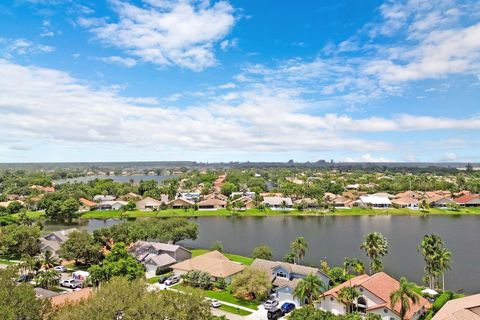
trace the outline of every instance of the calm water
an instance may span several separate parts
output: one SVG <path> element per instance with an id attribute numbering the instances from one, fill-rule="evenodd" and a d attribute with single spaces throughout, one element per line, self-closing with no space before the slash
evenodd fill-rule
<path id="1" fill-rule="evenodd" d="M 309 244 L 304 263 L 318 265 L 320 260 L 326 258 L 331 265 L 341 265 L 345 256 L 358 257 L 367 262 L 359 247 L 365 234 L 374 231 L 380 231 L 389 239 L 389 253 L 384 260 L 386 271 L 396 277 L 405 276 L 420 284 L 423 273 L 423 259 L 416 249 L 424 234 L 431 233 L 439 234 L 453 253 L 452 270 L 446 273 L 447 290 L 461 290 L 471 293 L 480 291 L 480 216 L 431 216 L 426 218 L 403 216 L 353 216 L 349 217 L 208 217 L 192 219 L 199 224 L 199 238 L 194 241 L 183 241 L 184 245 L 191 247 L 208 248 L 216 240 L 222 241 L 226 251 L 246 255 L 250 255 L 254 247 L 263 243 L 272 248 L 275 259 L 281 259 L 289 250 L 289 244 L 296 236 L 304 236 Z M 79 226 L 90 231 L 117 223 L 117 220 L 91 220 Z M 48 229 L 58 229 L 59 225 L 48 225 Z"/>
<path id="2" fill-rule="evenodd" d="M 117 175 L 109 176 L 104 175 L 100 176 L 88 176 L 59 180 L 53 181 L 57 184 L 60 184 L 68 182 L 87 182 L 96 179 L 111 179 L 117 182 L 128 182 L 132 179 L 134 182 L 138 182 L 141 180 L 155 180 L 159 183 L 169 178 L 172 178 L 176 176 L 158 175 L 133 175 L 129 176 Z"/>

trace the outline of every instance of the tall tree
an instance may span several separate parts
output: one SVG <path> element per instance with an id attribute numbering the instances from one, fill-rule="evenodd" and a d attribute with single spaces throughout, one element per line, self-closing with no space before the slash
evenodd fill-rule
<path id="1" fill-rule="evenodd" d="M 429 288 L 434 289 L 436 281 L 436 277 L 441 271 L 439 267 L 438 260 L 438 255 L 444 247 L 443 240 L 439 236 L 435 234 L 425 235 L 422 240 L 420 245 L 416 249 L 420 251 L 424 259 L 425 265 L 424 272 L 425 270 L 425 275 L 429 282 Z"/>
<path id="2" fill-rule="evenodd" d="M 445 291 L 445 271 L 450 270 L 451 268 L 452 253 L 446 248 L 444 247 L 438 251 L 435 261 L 436 260 L 438 267 L 438 269 L 442 276 L 442 291 L 446 292 Z"/>
<path id="3" fill-rule="evenodd" d="M 399 301 L 400 303 L 400 316 L 402 320 L 404 319 L 406 314 L 410 309 L 410 304 L 418 303 L 419 299 L 418 294 L 414 291 L 415 287 L 415 283 L 409 282 L 404 276 L 400 280 L 400 286 L 397 290 L 393 291 L 390 295 L 391 305 L 392 310 Z"/>
<path id="4" fill-rule="evenodd" d="M 325 285 L 323 281 L 317 276 L 312 274 L 308 275 L 299 282 L 293 293 L 294 297 L 297 297 L 301 301 L 307 300 L 307 304 L 313 304 L 314 301 L 319 297 L 321 293 L 325 291 Z"/>
<path id="5" fill-rule="evenodd" d="M 252 253 L 252 258 L 257 259 L 271 260 L 273 255 L 271 248 L 266 245 L 261 245 L 256 247 L 255 247 Z"/>
<path id="6" fill-rule="evenodd" d="M 365 271 L 365 267 L 363 263 L 363 262 L 356 258 L 353 258 L 345 257 L 343 265 L 344 269 L 345 275 L 354 274 L 359 275 L 364 273 Z"/>
<path id="7" fill-rule="evenodd" d="M 370 260 L 369 269 L 370 274 L 382 271 L 383 269 L 382 257 L 388 254 L 388 243 L 386 238 L 379 232 L 374 232 L 366 234 L 364 241 L 359 248 L 363 249 Z"/>
<path id="8" fill-rule="evenodd" d="M 308 248 L 308 244 L 305 239 L 304 237 L 297 237 L 295 240 L 290 243 L 290 247 L 292 252 L 295 256 L 295 262 L 293 263 L 298 263 L 305 257 L 306 251 Z"/>
<path id="9" fill-rule="evenodd" d="M 59 253 L 60 257 L 70 260 L 75 260 L 75 264 L 76 263 L 80 262 L 84 264 L 88 264 L 95 263 L 99 261 L 101 257 L 101 249 L 100 245 L 96 243 L 91 235 L 86 231 L 75 231 L 69 234 L 69 238 L 61 244 L 60 252 Z"/>

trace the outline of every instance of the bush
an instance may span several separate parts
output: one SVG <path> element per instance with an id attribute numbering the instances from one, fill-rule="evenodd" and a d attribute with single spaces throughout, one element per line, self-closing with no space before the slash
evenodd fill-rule
<path id="1" fill-rule="evenodd" d="M 155 270 L 155 275 L 162 275 L 166 274 L 170 272 L 170 269 L 167 268 L 163 268 L 157 267 L 156 272 Z"/>
<path id="2" fill-rule="evenodd" d="M 448 291 L 443 293 L 435 300 L 435 301 L 432 305 L 432 310 L 433 312 L 437 312 L 442 308 L 444 304 L 453 298 L 453 293 Z"/>
<path id="3" fill-rule="evenodd" d="M 210 273 L 199 271 L 193 270 L 195 271 L 190 271 L 182 276 L 184 284 L 185 284 L 192 287 L 199 288 L 206 290 L 210 290 L 212 286 L 211 277 Z"/>

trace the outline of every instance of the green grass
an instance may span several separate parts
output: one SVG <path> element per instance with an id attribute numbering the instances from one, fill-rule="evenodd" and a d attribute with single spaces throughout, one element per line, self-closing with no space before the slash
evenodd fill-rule
<path id="1" fill-rule="evenodd" d="M 222 304 L 222 305 L 218 308 L 222 310 L 230 313 L 235 314 L 242 316 L 246 316 L 251 314 L 251 312 L 242 309 L 238 309 L 234 307 L 227 305 Z"/>
<path id="2" fill-rule="evenodd" d="M 250 209 L 243 211 L 239 211 L 233 212 L 225 209 L 221 209 L 213 211 L 205 211 L 189 209 L 190 210 L 176 209 L 169 209 L 157 211 L 132 211 L 126 212 L 113 210 L 109 211 L 92 211 L 84 213 L 81 217 L 83 219 L 101 219 L 137 217 L 202 217 L 225 216 L 237 216 L 241 217 L 246 216 L 353 216 L 368 215 L 372 216 L 379 215 L 408 215 L 417 216 L 440 215 L 475 215 L 480 214 L 480 208 L 465 208 L 458 211 L 453 211 L 435 208 L 430 209 L 425 213 L 419 210 L 412 210 L 404 208 L 400 209 L 391 208 L 385 209 L 349 208 L 351 209 L 337 209 L 333 212 L 326 212 L 322 210 L 310 210 L 300 211 L 296 210 L 288 211 L 279 211 L 269 210 L 261 211 L 258 209 Z"/>
<path id="3" fill-rule="evenodd" d="M 90 266 L 88 265 L 78 265 L 74 263 L 70 263 L 70 264 L 65 265 L 69 271 L 76 271 L 78 270 L 87 271 Z"/>
<path id="4" fill-rule="evenodd" d="M 146 279 L 146 282 L 150 284 L 154 284 L 157 283 L 160 278 L 160 276 L 156 276 L 151 278 Z"/>
<path id="5" fill-rule="evenodd" d="M 28 217 L 34 220 L 38 220 L 44 217 L 45 217 L 45 213 L 42 211 L 28 211 L 26 212 Z M 11 215 L 14 219 L 18 219 L 19 215 L 19 213 Z"/>
<path id="6" fill-rule="evenodd" d="M 241 263 L 245 265 L 251 265 L 254 260 L 253 258 L 248 257 L 234 254 L 224 253 L 224 255 L 232 261 Z M 191 251 L 193 257 L 209 252 L 211 250 L 203 249 L 193 249 L 189 251 Z"/>
<path id="7" fill-rule="evenodd" d="M 238 305 L 255 310 L 257 310 L 259 303 L 255 301 L 250 301 L 239 299 L 235 297 L 229 292 L 229 288 L 225 289 L 227 290 L 217 292 L 212 290 L 202 290 L 206 297 Z M 171 287 L 180 291 L 184 291 L 189 288 L 181 283 Z"/>
<path id="8" fill-rule="evenodd" d="M 0 259 L 0 264 L 8 265 L 12 265 L 16 264 L 16 262 L 4 259 Z"/>

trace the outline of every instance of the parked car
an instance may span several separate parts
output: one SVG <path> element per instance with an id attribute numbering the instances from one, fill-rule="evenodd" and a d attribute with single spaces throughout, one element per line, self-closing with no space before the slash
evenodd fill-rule
<path id="1" fill-rule="evenodd" d="M 16 282 L 28 282 L 32 280 L 32 277 L 30 275 L 26 274 L 23 274 L 19 276 L 16 280 Z"/>
<path id="2" fill-rule="evenodd" d="M 216 308 L 220 307 L 221 305 L 220 301 L 219 301 L 216 299 L 212 299 L 211 302 L 211 307 Z"/>
<path id="3" fill-rule="evenodd" d="M 165 283 L 165 281 L 170 277 L 165 276 L 161 276 L 160 278 L 159 276 L 158 283 L 161 284 Z"/>
<path id="4" fill-rule="evenodd" d="M 52 269 L 55 269 L 53 270 L 60 273 L 67 272 L 67 268 L 64 266 L 56 266 Z"/>
<path id="5" fill-rule="evenodd" d="M 276 300 L 267 300 L 264 304 L 264 308 L 267 310 L 269 310 L 277 306 L 278 306 L 279 302 Z"/>
<path id="6" fill-rule="evenodd" d="M 67 287 L 73 289 L 80 288 L 82 287 L 82 283 L 77 280 L 72 278 L 73 279 L 69 279 L 61 281 L 60 284 L 63 287 Z"/>
<path id="7" fill-rule="evenodd" d="M 280 318 L 284 315 L 283 311 L 279 308 L 273 308 L 269 310 L 268 309 L 267 318 L 270 320 L 276 320 Z"/>
<path id="8" fill-rule="evenodd" d="M 169 278 L 163 283 L 168 286 L 178 283 L 180 280 L 181 279 L 177 276 L 173 276 Z"/>
<path id="9" fill-rule="evenodd" d="M 296 307 L 294 303 L 284 302 L 280 308 L 282 310 L 283 314 L 287 314 L 295 309 L 295 307 Z"/>

